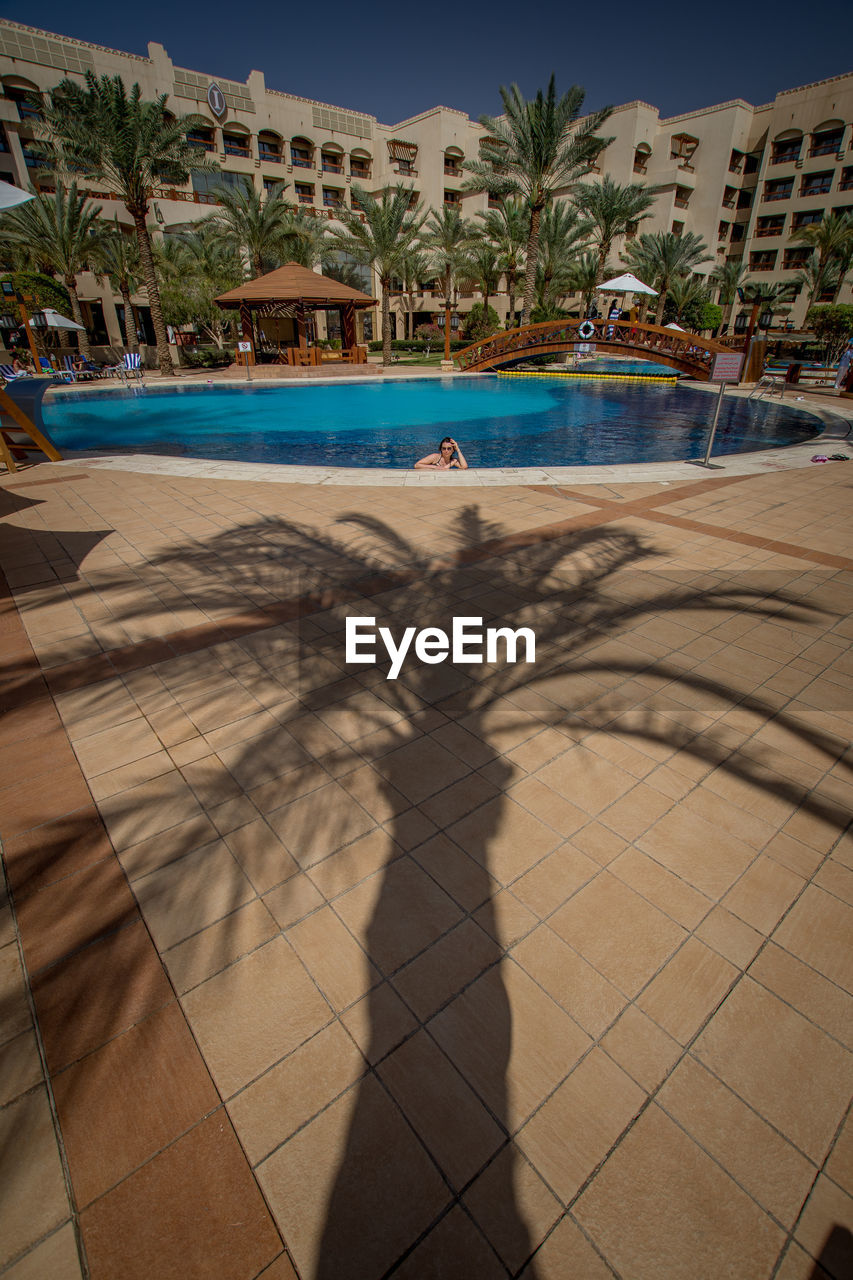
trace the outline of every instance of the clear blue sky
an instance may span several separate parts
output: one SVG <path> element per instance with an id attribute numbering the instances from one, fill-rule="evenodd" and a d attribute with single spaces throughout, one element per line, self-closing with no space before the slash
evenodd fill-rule
<path id="1" fill-rule="evenodd" d="M 529 97 L 555 72 L 559 91 L 578 83 L 586 89 L 588 109 L 642 98 L 669 116 L 741 96 L 755 105 L 771 101 L 778 91 L 853 70 L 850 40 L 845 36 L 844 3 L 812 10 L 800 0 L 728 5 L 650 0 L 646 7 L 621 0 L 566 3 L 399 1 L 361 4 L 331 0 L 275 6 L 253 0 L 225 4 L 127 3 L 57 0 L 0 0 L 1 17 L 143 55 L 149 39 L 163 43 L 176 65 L 242 81 L 252 68 L 264 71 L 268 87 L 367 112 L 390 124 L 438 104 L 461 109 L 473 117 L 500 112 L 498 86 L 516 82 Z"/>

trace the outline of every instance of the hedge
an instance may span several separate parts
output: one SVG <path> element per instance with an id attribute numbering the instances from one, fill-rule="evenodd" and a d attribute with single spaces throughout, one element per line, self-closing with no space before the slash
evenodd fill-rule
<path id="1" fill-rule="evenodd" d="M 432 354 L 443 350 L 443 339 L 431 342 L 415 339 L 391 340 L 391 350 L 398 352 L 426 352 L 428 347 Z M 469 343 L 461 339 L 451 339 L 450 345 L 451 351 L 458 351 L 464 349 Z M 383 347 L 382 340 L 373 340 L 368 345 L 371 352 L 381 352 Z"/>

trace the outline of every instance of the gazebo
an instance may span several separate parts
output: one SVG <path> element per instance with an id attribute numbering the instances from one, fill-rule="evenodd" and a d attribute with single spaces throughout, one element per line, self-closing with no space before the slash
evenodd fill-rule
<path id="1" fill-rule="evenodd" d="M 249 361 L 254 362 L 253 312 L 259 330 L 269 345 L 278 347 L 279 362 L 295 365 L 320 364 L 320 348 L 309 343 L 310 314 L 319 310 L 339 312 L 341 329 L 341 359 L 351 363 L 366 363 L 366 348 L 357 345 L 355 312 L 378 305 L 375 299 L 329 277 L 319 274 L 291 261 L 278 269 L 249 281 L 217 297 L 215 302 L 224 309 L 239 309 L 243 340 L 253 343 Z"/>

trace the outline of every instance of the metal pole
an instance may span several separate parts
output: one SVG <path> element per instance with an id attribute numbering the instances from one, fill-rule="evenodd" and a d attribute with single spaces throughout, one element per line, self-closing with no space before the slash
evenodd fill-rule
<path id="1" fill-rule="evenodd" d="M 726 383 L 721 381 L 719 394 L 709 435 L 704 459 L 698 465 L 708 468 L 714 466 L 709 461 L 711 454 L 716 431 L 724 396 L 726 388 Z"/>
<path id="2" fill-rule="evenodd" d="M 251 382 L 250 358 L 251 352 L 245 352 L 247 381 Z"/>

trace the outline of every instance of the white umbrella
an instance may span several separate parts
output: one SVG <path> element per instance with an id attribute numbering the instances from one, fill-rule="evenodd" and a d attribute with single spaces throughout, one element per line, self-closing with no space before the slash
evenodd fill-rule
<path id="1" fill-rule="evenodd" d="M 24 191 L 4 181 L 0 181 L 0 211 L 12 208 L 30 200 L 34 198 L 32 194 Z"/>
<path id="2" fill-rule="evenodd" d="M 657 291 L 651 288 L 635 277 L 632 273 L 628 272 L 596 286 L 597 290 L 616 292 L 642 293 L 658 297 Z"/>
<path id="3" fill-rule="evenodd" d="M 57 312 L 54 308 L 41 308 L 41 314 L 45 317 L 46 326 L 50 328 L 82 331 L 85 327 Z"/>
<path id="4" fill-rule="evenodd" d="M 674 322 L 665 325 L 665 328 L 678 331 L 679 332 L 686 332 L 681 326 Z"/>

